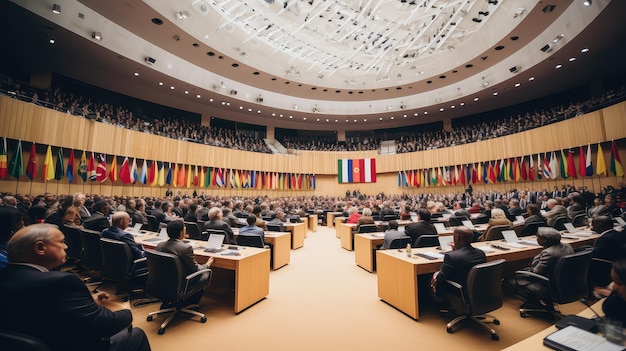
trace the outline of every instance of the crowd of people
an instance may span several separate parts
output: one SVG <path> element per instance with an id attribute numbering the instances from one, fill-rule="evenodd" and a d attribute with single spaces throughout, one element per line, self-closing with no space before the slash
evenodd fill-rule
<path id="1" fill-rule="evenodd" d="M 0 74 L 0 91 L 13 97 L 59 111 L 91 119 L 129 129 L 186 141 L 227 148 L 264 153 L 272 152 L 265 142 L 265 132 L 204 126 L 199 123 L 175 116 L 159 118 L 138 115 L 125 106 L 119 106 L 95 97 L 84 96 L 77 92 L 62 91 L 58 86 L 44 90 L 23 86 L 9 75 Z M 495 138 L 539 127 L 583 114 L 605 105 L 623 100 L 625 96 L 624 85 L 621 89 L 610 89 L 600 96 L 591 98 L 583 102 L 573 102 L 568 104 L 489 121 L 466 121 L 459 119 L 454 121 L 455 126 L 449 132 L 444 129 L 402 133 L 396 137 L 396 153 L 404 153 L 441 148 Z M 277 136 L 278 140 L 288 149 L 323 151 L 359 151 L 376 150 L 380 148 L 380 138 L 363 136 L 349 137 L 340 143 L 336 137 L 298 135 L 300 136 Z"/>

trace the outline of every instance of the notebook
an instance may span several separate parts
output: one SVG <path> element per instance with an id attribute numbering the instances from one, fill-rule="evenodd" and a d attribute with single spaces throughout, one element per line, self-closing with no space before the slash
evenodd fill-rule
<path id="1" fill-rule="evenodd" d="M 436 229 L 439 234 L 447 232 L 447 231 L 444 224 L 442 223 L 434 223 L 434 225 Z"/>
<path id="2" fill-rule="evenodd" d="M 475 228 L 473 224 L 470 220 L 463 220 L 462 223 L 464 226 L 472 230 L 476 229 Z"/>
<path id="3" fill-rule="evenodd" d="M 581 236 L 586 237 L 590 236 L 593 234 L 589 231 L 580 231 L 575 228 L 572 223 L 564 223 L 564 225 L 568 233 L 578 235 L 576 236 Z"/>
<path id="4" fill-rule="evenodd" d="M 225 235 L 221 234 L 211 234 L 209 237 L 206 247 L 205 252 L 212 252 L 214 253 L 219 252 L 224 250 L 222 247 L 224 241 Z"/>
<path id="5" fill-rule="evenodd" d="M 440 247 L 441 250 L 445 252 L 453 250 L 452 249 L 450 245 L 453 241 L 453 236 L 451 235 L 447 235 L 449 236 L 439 236 L 438 239 Z"/>
<path id="6" fill-rule="evenodd" d="M 506 230 L 501 232 L 508 246 L 519 248 L 522 248 L 526 246 L 522 244 L 521 244 L 519 239 L 516 234 L 514 230 Z"/>

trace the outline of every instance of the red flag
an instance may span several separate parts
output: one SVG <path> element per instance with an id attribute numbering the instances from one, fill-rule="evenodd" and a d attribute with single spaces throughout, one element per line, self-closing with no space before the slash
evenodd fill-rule
<path id="1" fill-rule="evenodd" d="M 581 177 L 585 175 L 586 173 L 586 161 L 585 156 L 582 145 L 581 145 L 579 149 L 579 173 L 581 176 Z"/>
<path id="2" fill-rule="evenodd" d="M 499 180 L 500 172 L 500 164 L 499 160 L 496 160 L 494 166 L 494 172 L 496 181 Z M 494 182 L 495 184 L 495 181 Z"/>
<path id="3" fill-rule="evenodd" d="M 193 177 L 193 185 L 198 187 L 199 183 L 198 168 L 196 164 Z"/>
<path id="4" fill-rule="evenodd" d="M 121 180 L 123 184 L 127 184 L 132 182 L 132 181 L 130 173 L 130 166 L 128 158 L 126 156 L 121 167 L 119 175 L 120 179 Z"/>
<path id="5" fill-rule="evenodd" d="M 497 177 L 494 168 L 493 163 L 490 162 L 489 165 L 489 179 L 491 183 L 496 183 Z M 497 161 L 496 162 L 497 164 Z"/>
<path id="6" fill-rule="evenodd" d="M 109 179 L 112 181 L 110 182 L 115 182 L 117 179 L 117 161 L 116 156 L 115 154 L 111 164 L 111 168 L 109 172 Z"/>
<path id="7" fill-rule="evenodd" d="M 460 178 L 461 184 L 466 185 L 467 181 L 466 172 L 465 164 L 464 163 L 461 167 L 461 176 Z"/>
<path id="8" fill-rule="evenodd" d="M 186 178 L 185 167 L 183 164 L 179 169 L 179 171 L 177 177 L 177 184 L 178 184 L 183 187 L 186 185 Z"/>
<path id="9" fill-rule="evenodd" d="M 472 163 L 471 179 L 472 183 L 477 183 L 478 181 L 478 175 L 476 167 L 474 163 Z"/>
<path id="10" fill-rule="evenodd" d="M 87 175 L 91 181 L 95 181 L 97 178 L 95 163 L 94 153 L 92 152 L 88 163 L 87 166 Z"/>
<path id="11" fill-rule="evenodd" d="M 521 176 L 523 180 L 527 180 L 528 176 L 525 162 L 524 158 L 522 155 L 520 168 L 521 174 Z"/>
<path id="12" fill-rule="evenodd" d="M 107 178 L 106 160 L 105 156 L 101 154 L 99 157 L 100 159 L 100 163 L 99 161 L 96 173 L 96 180 L 102 182 L 104 182 L 108 177 Z"/>
<path id="13" fill-rule="evenodd" d="M 569 150 L 568 157 L 568 161 L 567 159 L 568 165 L 568 176 L 573 178 L 577 178 L 576 169 L 575 162 L 574 164 L 573 154 L 572 150 Z"/>
<path id="14" fill-rule="evenodd" d="M 157 169 L 157 165 L 155 161 L 152 161 L 148 174 L 148 184 L 152 185 L 154 182 L 156 185 Z"/>
<path id="15" fill-rule="evenodd" d="M 31 145 L 31 150 L 28 163 L 27 166 L 26 174 L 32 181 L 36 176 L 36 149 L 34 141 Z"/>

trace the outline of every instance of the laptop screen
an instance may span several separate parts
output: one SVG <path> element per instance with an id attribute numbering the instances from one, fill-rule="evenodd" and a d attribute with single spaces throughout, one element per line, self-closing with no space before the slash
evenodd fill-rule
<path id="1" fill-rule="evenodd" d="M 434 223 L 434 225 L 438 233 L 441 233 L 446 232 L 446 229 L 444 224 L 442 223 Z"/>
<path id="2" fill-rule="evenodd" d="M 453 241 L 453 235 L 448 235 L 446 236 L 439 236 L 438 238 L 439 244 L 441 248 L 442 251 L 451 251 L 452 249 L 450 245 Z"/>
<path id="3" fill-rule="evenodd" d="M 518 240 L 518 238 L 514 230 L 506 230 L 501 232 L 504 238 L 507 243 L 517 242 Z"/>
<path id="4" fill-rule="evenodd" d="M 464 226 L 470 229 L 474 230 L 475 228 L 473 224 L 470 220 L 463 220 L 462 222 Z"/>
<path id="5" fill-rule="evenodd" d="M 566 228 L 569 233 L 573 233 L 577 232 L 576 228 L 574 227 L 572 223 L 564 223 L 565 228 Z"/>
<path id="6" fill-rule="evenodd" d="M 221 234 L 211 234 L 208 239 L 208 241 L 206 247 L 209 249 L 217 249 L 221 247 L 224 241 L 225 235 Z"/>
<path id="7" fill-rule="evenodd" d="M 161 239 L 169 239 L 168 233 L 166 228 L 161 228 L 160 232 L 158 237 Z"/>

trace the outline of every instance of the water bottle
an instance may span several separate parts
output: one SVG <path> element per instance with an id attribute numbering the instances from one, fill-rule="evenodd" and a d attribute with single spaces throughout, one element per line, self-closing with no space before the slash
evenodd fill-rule
<path id="1" fill-rule="evenodd" d="M 407 257 L 411 257 L 411 245 L 409 242 L 406 247 L 406 249 Z"/>

